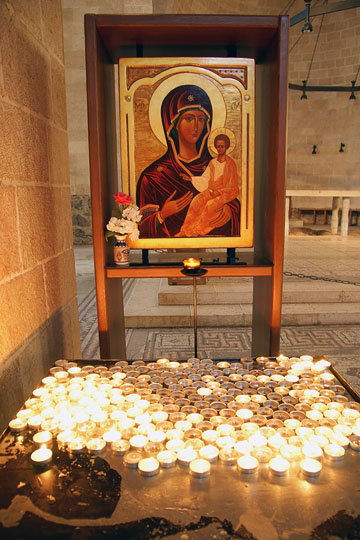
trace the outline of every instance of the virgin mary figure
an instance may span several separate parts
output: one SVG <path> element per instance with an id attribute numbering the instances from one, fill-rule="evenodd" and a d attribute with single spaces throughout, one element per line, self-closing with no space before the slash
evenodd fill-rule
<path id="1" fill-rule="evenodd" d="M 140 238 L 160 238 L 173 237 L 180 231 L 192 198 L 199 193 L 191 181 L 191 177 L 202 175 L 212 157 L 208 150 L 207 141 L 211 130 L 212 118 L 212 108 L 210 100 L 205 91 L 196 85 L 183 85 L 173 89 L 163 100 L 161 110 L 162 123 L 168 146 L 166 153 L 154 162 L 143 171 L 137 183 L 137 203 L 143 216 L 140 226 Z M 240 203 L 238 199 L 234 199 L 223 206 L 211 224 L 213 228 L 205 236 L 240 236 Z"/>

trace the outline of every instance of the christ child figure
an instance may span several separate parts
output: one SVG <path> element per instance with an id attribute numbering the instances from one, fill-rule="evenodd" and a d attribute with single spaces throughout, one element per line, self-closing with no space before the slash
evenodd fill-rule
<path id="1" fill-rule="evenodd" d="M 238 178 L 236 164 L 233 159 L 225 154 L 230 145 L 230 138 L 225 134 L 220 134 L 215 137 L 214 144 L 218 154 L 215 158 L 211 160 L 203 174 L 199 177 L 191 177 L 194 186 L 201 192 L 193 198 L 190 205 L 183 224 L 180 230 L 175 236 L 179 237 L 201 236 L 205 235 L 213 229 L 217 219 L 224 205 L 237 197 L 239 193 Z"/>

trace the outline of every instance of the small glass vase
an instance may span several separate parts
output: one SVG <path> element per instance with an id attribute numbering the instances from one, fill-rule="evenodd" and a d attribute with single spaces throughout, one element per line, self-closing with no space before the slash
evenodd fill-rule
<path id="1" fill-rule="evenodd" d="M 130 250 L 126 242 L 126 236 L 116 236 L 116 244 L 114 245 L 113 252 L 114 261 L 115 265 L 120 266 L 128 266 L 130 257 Z"/>

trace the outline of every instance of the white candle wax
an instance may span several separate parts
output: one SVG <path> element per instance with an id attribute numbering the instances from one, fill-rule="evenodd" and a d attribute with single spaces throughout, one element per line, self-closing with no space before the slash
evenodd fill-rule
<path id="1" fill-rule="evenodd" d="M 27 426 L 27 421 L 23 419 L 19 418 L 15 418 L 9 422 L 9 427 L 11 431 L 16 432 L 21 432 L 25 430 Z"/>
<path id="2" fill-rule="evenodd" d="M 130 449 L 130 445 L 129 441 L 120 439 L 115 441 L 111 443 L 111 449 L 114 454 L 119 455 L 123 455 Z"/>
<path id="3" fill-rule="evenodd" d="M 178 462 L 182 465 L 189 466 L 189 465 L 197 456 L 197 452 L 190 446 L 191 447 L 186 447 L 179 450 L 178 453 Z M 167 444 L 167 449 L 168 447 L 168 442 Z"/>
<path id="4" fill-rule="evenodd" d="M 157 455 L 157 459 L 159 463 L 162 468 L 170 468 L 175 466 L 176 465 L 177 457 L 176 453 L 168 450 L 161 450 Z"/>
<path id="5" fill-rule="evenodd" d="M 142 476 L 153 476 L 159 473 L 159 462 L 156 458 L 152 457 L 148 457 L 150 458 L 144 458 L 139 461 L 138 466 L 138 470 Z"/>
<path id="6" fill-rule="evenodd" d="M 173 451 L 178 453 L 181 450 L 185 448 L 185 442 L 181 439 L 170 439 L 165 445 L 167 450 Z"/>
<path id="7" fill-rule="evenodd" d="M 196 478 L 203 478 L 209 476 L 211 468 L 211 466 L 208 460 L 200 458 L 196 459 L 195 459 L 190 463 L 189 467 L 189 471 L 192 476 Z"/>
<path id="8" fill-rule="evenodd" d="M 142 450 L 145 446 L 147 443 L 149 439 L 144 435 L 134 435 L 134 436 L 130 438 L 130 445 L 132 449 L 137 450 Z"/>
<path id="9" fill-rule="evenodd" d="M 134 451 L 130 451 L 124 455 L 123 462 L 126 467 L 131 468 L 137 468 L 139 463 L 142 458 L 142 454 L 140 452 Z"/>
<path id="10" fill-rule="evenodd" d="M 103 434 L 103 438 L 106 443 L 110 445 L 115 441 L 117 441 L 121 439 L 121 432 L 116 430 L 117 429 L 112 429 L 108 431 L 107 431 Z"/>
<path id="11" fill-rule="evenodd" d="M 250 455 L 245 455 L 240 457 L 237 461 L 237 465 L 239 470 L 245 473 L 251 473 L 255 472 L 258 467 L 259 462 L 256 458 Z"/>
<path id="12" fill-rule="evenodd" d="M 304 475 L 311 477 L 315 477 L 319 475 L 321 471 L 322 467 L 321 463 L 316 459 L 308 458 L 306 458 L 301 461 L 300 466 L 301 469 Z"/>
<path id="13" fill-rule="evenodd" d="M 329 443 L 331 444 L 325 446 L 324 451 L 325 456 L 330 460 L 333 461 L 337 461 L 343 459 L 344 455 L 345 455 L 345 451 L 343 447 L 335 443 Z"/>
<path id="14" fill-rule="evenodd" d="M 305 457 L 320 460 L 323 454 L 323 451 L 321 447 L 317 445 L 308 443 L 305 443 L 302 449 L 302 452 Z"/>
<path id="15" fill-rule="evenodd" d="M 37 415 L 30 417 L 27 422 L 29 429 L 34 429 L 32 430 L 38 429 L 41 427 L 42 419 L 41 415 Z"/>
<path id="16" fill-rule="evenodd" d="M 36 446 L 40 446 L 39 447 L 47 445 L 52 444 L 52 433 L 48 431 L 40 431 L 36 433 L 35 433 L 33 437 L 33 440 Z"/>
<path id="17" fill-rule="evenodd" d="M 57 441 L 59 449 L 60 448 L 65 448 L 75 437 L 76 439 L 76 432 L 72 430 L 67 430 L 69 431 L 64 431 L 60 432 L 57 436 Z"/>
<path id="18" fill-rule="evenodd" d="M 215 430 L 207 430 L 202 433 L 202 439 L 206 444 L 210 444 L 215 443 L 218 437 L 219 437 L 219 433 Z"/>
<path id="19" fill-rule="evenodd" d="M 285 475 L 289 469 L 290 465 L 288 461 L 280 456 L 278 456 L 272 459 L 271 459 L 269 463 L 269 467 L 272 473 L 276 475 L 281 476 Z"/>
<path id="20" fill-rule="evenodd" d="M 82 453 L 85 451 L 86 447 L 84 439 L 81 437 L 76 437 L 68 443 L 68 451 L 73 454 L 77 454 Z"/>
<path id="21" fill-rule="evenodd" d="M 31 457 L 31 461 L 32 461 L 34 465 L 44 465 L 49 463 L 52 459 L 52 452 L 49 448 L 43 447 L 40 448 L 32 452 Z"/>
<path id="22" fill-rule="evenodd" d="M 214 462 L 218 459 L 219 453 L 219 449 L 215 446 L 211 444 L 209 444 L 199 449 L 199 456 L 204 459 L 208 460 L 210 462 Z"/>

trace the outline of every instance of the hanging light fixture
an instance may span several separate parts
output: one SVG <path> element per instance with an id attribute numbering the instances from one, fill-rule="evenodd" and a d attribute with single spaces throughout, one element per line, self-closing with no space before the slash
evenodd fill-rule
<path id="1" fill-rule="evenodd" d="M 349 98 L 349 100 L 353 100 L 356 99 L 355 92 L 354 94 L 355 83 L 356 81 L 354 80 L 352 81 L 351 82 L 352 87 L 351 90 L 351 94 Z"/>
<path id="2" fill-rule="evenodd" d="M 303 92 L 302 90 L 301 100 L 303 99 L 307 99 L 306 90 L 306 85 L 307 81 L 305 80 L 302 81 L 303 87 Z"/>
<path id="3" fill-rule="evenodd" d="M 311 33 L 313 30 L 312 23 L 311 25 L 310 18 L 310 10 L 311 0 L 305 0 L 306 14 L 306 18 L 304 23 L 302 27 L 302 33 Z"/>

